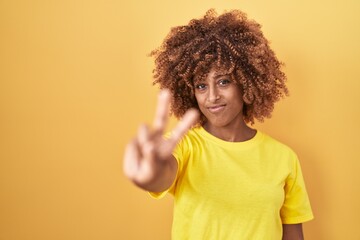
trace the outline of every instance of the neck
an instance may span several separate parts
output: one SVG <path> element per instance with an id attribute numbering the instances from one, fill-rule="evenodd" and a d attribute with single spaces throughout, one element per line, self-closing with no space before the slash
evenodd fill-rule
<path id="1" fill-rule="evenodd" d="M 251 128 L 242 120 L 237 123 L 231 124 L 224 126 L 216 126 L 206 122 L 203 126 L 205 130 L 216 137 L 229 142 L 241 142 L 249 140 L 255 136 L 256 132 L 256 130 Z"/>

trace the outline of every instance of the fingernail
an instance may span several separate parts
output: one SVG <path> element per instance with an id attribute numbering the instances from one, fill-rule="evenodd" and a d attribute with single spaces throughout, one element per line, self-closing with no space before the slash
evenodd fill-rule
<path id="1" fill-rule="evenodd" d="M 160 93 L 160 97 L 163 98 L 165 98 L 169 96 L 170 94 L 170 90 L 168 89 L 162 89 Z"/>

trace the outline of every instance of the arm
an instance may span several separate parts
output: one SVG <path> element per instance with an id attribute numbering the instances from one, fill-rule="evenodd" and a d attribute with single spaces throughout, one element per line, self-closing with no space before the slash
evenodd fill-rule
<path id="1" fill-rule="evenodd" d="M 282 240 L 304 240 L 302 226 L 301 222 L 300 224 L 283 224 L 283 236 Z"/>
<path id="2" fill-rule="evenodd" d="M 176 177 L 177 169 L 178 168 L 176 159 L 171 155 L 177 143 L 181 138 L 197 120 L 199 116 L 198 110 L 189 110 L 175 128 L 172 132 L 172 134 L 169 139 L 164 139 L 163 136 L 168 117 L 168 110 L 170 103 L 170 93 L 167 91 L 162 91 L 159 96 L 158 104 L 153 125 L 151 129 L 147 125 L 142 125 L 139 129 L 137 136 L 126 146 L 124 157 L 124 174 L 135 184 L 146 191 L 159 192 L 163 191 L 170 187 Z"/>

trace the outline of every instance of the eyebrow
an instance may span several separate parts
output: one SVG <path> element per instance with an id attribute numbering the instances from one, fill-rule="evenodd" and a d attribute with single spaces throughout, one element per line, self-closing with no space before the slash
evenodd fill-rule
<path id="1" fill-rule="evenodd" d="M 225 76 L 225 77 L 229 77 L 231 75 L 227 74 L 215 74 L 214 77 L 215 78 L 217 79 Z"/>

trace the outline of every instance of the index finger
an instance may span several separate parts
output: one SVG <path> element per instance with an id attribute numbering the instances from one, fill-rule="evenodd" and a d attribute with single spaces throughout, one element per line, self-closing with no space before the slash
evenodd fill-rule
<path id="1" fill-rule="evenodd" d="M 182 119 L 176 126 L 172 132 L 171 136 L 171 140 L 173 145 L 176 145 L 177 143 L 182 137 L 198 120 L 200 115 L 198 110 L 194 109 L 191 109 L 187 111 Z"/>
<path id="2" fill-rule="evenodd" d="M 159 93 L 157 107 L 153 124 L 154 130 L 162 132 L 165 128 L 166 123 L 168 118 L 168 114 L 170 103 L 170 99 L 171 95 L 169 90 L 165 89 L 166 90 L 161 90 L 160 95 Z"/>

